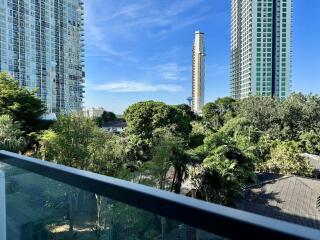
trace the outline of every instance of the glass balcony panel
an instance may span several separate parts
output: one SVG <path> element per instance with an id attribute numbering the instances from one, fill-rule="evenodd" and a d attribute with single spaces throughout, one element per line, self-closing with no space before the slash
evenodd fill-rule
<path id="1" fill-rule="evenodd" d="M 0 162 L 0 202 L 1 206 L 0 213 L 0 240 L 6 239 L 15 240 L 49 240 L 64 239 L 123 240 L 163 239 L 172 240 L 190 240 L 188 239 L 206 240 L 227 239 L 186 225 L 111 199 L 55 180 Z"/>
<path id="2" fill-rule="evenodd" d="M 137 240 L 141 239 L 184 240 L 244 239 L 312 239 L 316 240 L 320 239 L 320 231 L 238 210 L 201 201 L 180 195 L 117 179 L 39 160 L 0 150 L 0 240 L 85 240 L 96 239 L 103 240 L 122 239 Z"/>

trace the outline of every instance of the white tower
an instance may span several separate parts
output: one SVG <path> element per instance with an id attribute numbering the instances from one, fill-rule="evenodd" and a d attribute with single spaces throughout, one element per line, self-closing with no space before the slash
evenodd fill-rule
<path id="1" fill-rule="evenodd" d="M 193 46 L 192 72 L 192 109 L 195 113 L 200 114 L 202 113 L 202 108 L 204 104 L 204 94 L 205 72 L 205 42 L 204 33 L 197 31 L 196 30 L 195 34 L 195 38 Z"/>

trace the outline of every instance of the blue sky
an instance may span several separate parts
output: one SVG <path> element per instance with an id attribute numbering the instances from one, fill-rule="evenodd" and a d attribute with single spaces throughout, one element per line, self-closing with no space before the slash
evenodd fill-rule
<path id="1" fill-rule="evenodd" d="M 96 107 L 101 106 L 110 111 L 121 113 L 132 103 L 145 100 L 157 100 L 172 104 L 186 103 L 186 98 L 191 95 L 191 57 L 193 37 L 196 30 L 205 31 L 207 56 L 206 63 L 206 84 L 205 101 L 209 102 L 229 94 L 230 23 L 230 0 L 85 0 L 85 40 L 86 86 L 85 107 Z M 293 45 L 293 91 L 320 94 L 320 0 L 294 0 Z"/>

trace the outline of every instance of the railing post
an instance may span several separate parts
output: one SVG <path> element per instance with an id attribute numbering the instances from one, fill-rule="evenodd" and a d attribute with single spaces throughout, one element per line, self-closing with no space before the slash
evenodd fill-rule
<path id="1" fill-rule="evenodd" d="M 4 172 L 0 170 L 0 240 L 6 240 L 6 204 L 5 200 L 6 196 L 5 189 L 5 176 Z"/>

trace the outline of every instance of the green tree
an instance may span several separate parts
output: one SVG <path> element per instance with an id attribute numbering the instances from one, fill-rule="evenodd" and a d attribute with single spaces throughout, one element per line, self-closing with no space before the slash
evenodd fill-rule
<path id="1" fill-rule="evenodd" d="M 281 101 L 279 99 L 268 97 L 254 96 L 256 97 L 250 97 L 242 100 L 238 102 L 236 109 L 237 109 L 237 115 L 246 119 L 251 122 L 252 126 L 253 126 L 259 130 L 267 132 L 268 131 L 272 131 L 273 128 L 277 126 L 280 122 L 278 111 L 280 108 Z"/>
<path id="2" fill-rule="evenodd" d="M 236 117 L 234 118 L 233 118 L 224 125 L 220 130 L 222 132 L 236 141 L 238 146 L 243 149 L 252 145 L 258 142 L 259 140 L 260 135 L 261 135 L 259 130 L 254 127 L 248 119 L 241 117 Z"/>
<path id="3" fill-rule="evenodd" d="M 146 102 L 140 102 L 132 105 L 125 111 L 124 116 L 127 123 L 127 127 L 126 132 L 131 135 L 135 135 L 139 138 L 144 139 L 148 139 L 152 138 L 152 133 L 155 128 L 156 128 L 153 123 L 153 118 L 156 113 L 156 107 L 159 105 L 164 106 L 164 104 L 156 102 L 150 101 Z"/>
<path id="4" fill-rule="evenodd" d="M 236 197 L 240 192 L 242 185 L 237 179 L 236 170 L 236 164 L 232 161 L 225 159 L 224 160 L 211 158 L 206 160 L 200 165 L 192 169 L 190 174 L 191 174 L 193 184 L 196 190 L 196 197 L 207 201 L 225 205 L 232 205 Z"/>
<path id="5" fill-rule="evenodd" d="M 221 204 L 232 205 L 234 200 L 241 191 L 241 187 L 248 183 L 253 181 L 255 177 L 254 172 L 254 163 L 252 158 L 245 154 L 245 152 L 236 147 L 236 143 L 233 138 L 230 137 L 223 132 L 216 132 L 218 133 L 213 133 L 206 137 L 204 141 L 204 145 L 197 149 L 197 153 L 200 157 L 204 158 L 203 162 L 195 167 L 192 172 L 192 181 L 196 188 L 197 196 L 208 201 L 212 201 Z"/>
<path id="6" fill-rule="evenodd" d="M 302 151 L 313 154 L 315 154 L 319 155 L 320 153 L 320 134 L 317 132 L 313 130 L 301 134 L 300 138 L 301 140 L 300 142 L 302 146 Z"/>
<path id="7" fill-rule="evenodd" d="M 263 97 L 259 96 L 247 98 L 237 102 L 237 115 L 247 119 L 251 122 L 251 125 L 259 130 L 269 134 L 273 139 L 290 140 L 298 141 L 301 134 L 313 130 L 317 130 L 320 125 L 320 98 L 316 95 L 304 95 L 300 93 L 293 93 L 287 99 L 282 99 L 267 97 Z"/>
<path id="8" fill-rule="evenodd" d="M 148 101 L 146 102 L 141 102 L 131 105 L 125 112 L 125 119 L 127 123 L 126 133 L 128 140 L 127 150 L 129 158 L 133 161 L 147 162 L 151 156 L 150 150 L 153 145 L 153 131 L 159 128 L 168 128 L 175 136 L 183 138 L 187 140 L 192 128 L 190 122 L 190 118 L 180 110 L 173 106 L 167 105 L 161 102 Z"/>
<path id="9" fill-rule="evenodd" d="M 190 163 L 191 158 L 186 151 L 186 143 L 184 139 L 180 137 L 174 136 L 168 128 L 164 128 L 154 130 L 154 138 L 153 140 L 154 144 L 151 150 L 151 160 L 147 162 L 143 165 L 143 175 L 148 175 L 147 179 L 151 179 L 151 184 L 155 185 L 161 189 L 164 189 L 180 193 L 181 186 L 184 178 L 187 174 L 187 164 Z M 168 174 L 172 175 L 168 179 Z"/>
<path id="10" fill-rule="evenodd" d="M 98 129 L 95 129 L 93 138 L 88 145 L 88 151 L 90 160 L 90 164 L 87 168 L 87 170 L 95 172 L 101 174 L 114 177 L 122 177 L 121 173 L 125 172 L 125 151 L 124 144 L 121 137 L 118 135 Z M 95 194 L 96 204 L 96 233 L 101 233 L 106 230 L 107 212 L 108 210 L 106 206 L 108 202 L 107 199 L 102 197 L 101 195 Z"/>
<path id="11" fill-rule="evenodd" d="M 97 127 L 93 120 L 88 118 L 83 117 L 80 115 L 73 115 L 69 116 L 60 116 L 57 121 L 53 124 L 51 129 L 44 132 L 40 142 L 41 146 L 40 153 L 41 151 L 42 158 L 53 161 L 57 163 L 81 169 L 86 170 L 90 164 L 90 156 L 88 147 L 94 138 Z"/>
<path id="12" fill-rule="evenodd" d="M 111 133 L 105 132 L 101 129 L 99 129 L 92 119 L 83 117 L 82 115 L 71 115 L 69 116 L 60 116 L 56 122 L 52 126 L 52 128 L 44 132 L 40 141 L 41 145 L 40 151 L 42 158 L 50 160 L 60 164 L 111 176 L 119 177 L 124 164 L 125 154 L 123 145 L 120 136 Z M 75 212 L 80 192 L 77 190 L 69 190 L 66 194 L 68 205 L 68 213 L 70 222 L 69 226 L 71 234 L 73 231 Z M 102 196 L 95 195 L 96 201 L 96 209 L 97 213 L 96 226 L 97 233 L 104 230 L 105 212 L 102 208 L 104 204 Z"/>
<path id="13" fill-rule="evenodd" d="M 93 134 L 94 136 L 88 145 L 88 152 L 90 160 L 90 164 L 87 168 L 91 171 L 104 175 L 116 177 L 120 177 L 126 163 L 126 159 L 125 144 L 124 139 L 120 136 L 116 134 L 98 129 L 95 129 Z"/>
<path id="14" fill-rule="evenodd" d="M 45 112 L 45 108 L 43 104 L 40 99 L 36 96 L 36 92 L 29 92 L 26 88 L 20 87 L 18 82 L 13 79 L 9 74 L 4 72 L 0 72 L 0 114 L 6 114 L 11 116 L 15 121 L 19 121 L 23 126 L 27 132 L 32 131 L 38 127 L 39 123 L 39 117 Z"/>
<path id="15" fill-rule="evenodd" d="M 76 115 L 64 116 L 60 116 L 57 121 L 53 124 L 51 129 L 44 131 L 40 141 L 41 145 L 40 153 L 43 159 L 51 160 L 57 163 L 85 170 L 93 171 L 102 174 L 112 176 L 117 176 L 126 156 L 123 139 L 119 136 L 115 134 L 103 131 L 102 129 L 98 128 L 92 119 L 84 117 L 82 115 L 74 114 Z"/>
<path id="16" fill-rule="evenodd" d="M 304 95 L 300 94 L 291 94 L 287 99 L 283 101 L 279 107 L 279 117 L 281 121 L 281 136 L 284 141 L 284 139 L 291 140 L 298 140 L 301 132 L 305 130 L 304 123 L 304 115 L 305 117 L 304 108 L 305 104 L 306 106 L 307 99 Z"/>
<path id="17" fill-rule="evenodd" d="M 269 134 L 262 133 L 260 136 L 259 141 L 253 144 L 246 149 L 245 148 L 245 153 L 253 159 L 254 159 L 254 163 L 256 167 L 256 170 L 259 170 L 259 165 L 269 160 L 270 159 L 271 149 L 272 149 L 281 141 L 277 140 L 273 140 L 270 136 Z"/>
<path id="18" fill-rule="evenodd" d="M 307 132 L 313 130 L 317 131 L 315 130 L 319 129 L 320 125 L 320 99 L 319 95 L 311 95 L 311 94 L 306 96 L 306 101 L 304 105 L 303 106 L 303 132 Z"/>
<path id="19" fill-rule="evenodd" d="M 182 111 L 172 106 L 167 105 L 161 102 L 148 101 L 146 102 L 141 102 L 131 105 L 125 112 L 125 119 L 128 125 L 126 130 L 128 134 L 134 134 L 142 138 L 147 138 L 151 139 L 153 131 L 158 128 L 166 127 L 170 127 L 172 131 L 180 135 L 184 136 L 188 136 L 191 131 L 190 119 L 184 115 Z"/>
<path id="20" fill-rule="evenodd" d="M 209 132 L 204 123 L 202 122 L 204 121 L 194 121 L 191 123 L 192 127 L 192 131 L 190 135 L 189 143 L 189 147 L 193 149 L 203 145 L 204 139 L 205 137 Z"/>
<path id="21" fill-rule="evenodd" d="M 269 172 L 277 174 L 286 175 L 310 176 L 311 176 L 312 172 L 312 168 L 309 161 L 299 153 L 297 143 L 295 142 L 280 142 L 276 146 L 271 149 L 270 159 L 263 163 L 258 167 L 258 170 L 264 172 Z"/>
<path id="22" fill-rule="evenodd" d="M 140 164 L 149 160 L 150 160 L 151 155 L 150 150 L 153 144 L 151 139 L 146 139 L 142 138 L 138 135 L 134 134 L 127 134 L 126 139 L 127 144 L 126 145 L 126 154 L 131 164 L 133 170 L 139 168 Z"/>
<path id="23" fill-rule="evenodd" d="M 95 123 L 97 126 L 101 128 L 103 126 L 103 122 L 104 123 L 102 118 L 100 117 L 93 117 L 92 119 Z"/>
<path id="24" fill-rule="evenodd" d="M 223 124 L 222 121 L 219 116 L 218 105 L 213 102 L 209 102 L 211 103 L 207 103 L 203 108 L 203 115 L 207 126 L 211 128 L 209 129 L 215 130 L 219 128 Z"/>
<path id="25" fill-rule="evenodd" d="M 183 115 L 188 117 L 190 121 L 194 121 L 198 119 L 198 116 L 194 113 L 189 105 L 185 104 L 181 104 L 179 105 L 175 105 L 175 106 L 178 110 L 182 111 Z"/>
<path id="26" fill-rule="evenodd" d="M 110 121 L 114 121 L 118 118 L 117 117 L 113 112 L 104 111 L 102 115 L 101 116 L 102 121 L 105 123 Z"/>
<path id="27" fill-rule="evenodd" d="M 23 136 L 23 132 L 20 129 L 21 127 L 19 123 L 13 121 L 13 119 L 8 115 L 1 115 L 0 118 L 0 149 L 15 152 L 19 152 L 23 151 L 26 146 L 26 140 Z"/>
<path id="28" fill-rule="evenodd" d="M 219 98 L 214 102 L 207 103 L 203 108 L 203 113 L 205 121 L 210 128 L 213 129 L 218 129 L 223 126 L 225 122 L 226 122 L 230 119 L 235 116 L 235 112 L 234 108 L 235 104 L 236 101 L 234 99 L 227 97 L 223 97 L 225 98 Z"/>

